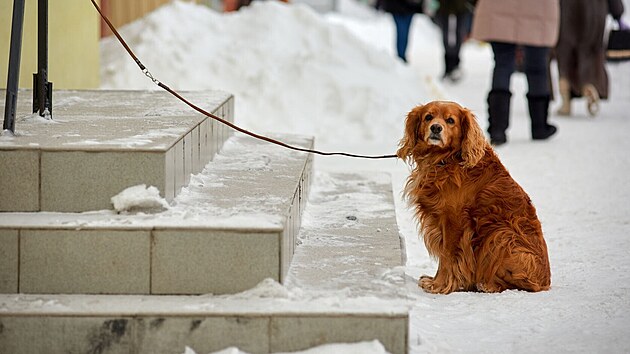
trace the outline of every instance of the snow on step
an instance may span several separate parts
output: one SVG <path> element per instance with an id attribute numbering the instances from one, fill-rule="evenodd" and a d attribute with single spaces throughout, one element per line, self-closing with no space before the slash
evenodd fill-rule
<path id="1" fill-rule="evenodd" d="M 223 296 L 87 295 L 0 295 L 0 353 L 50 353 L 73 352 L 88 353 L 105 351 L 109 353 L 182 353 L 187 345 L 198 353 L 208 353 L 230 347 L 237 347 L 249 353 L 269 353 L 301 350 L 328 343 L 350 343 L 379 340 L 391 354 L 407 353 L 408 327 L 408 306 L 397 301 L 367 297 L 349 298 L 339 294 L 323 295 L 287 288 L 272 280 L 265 280 L 255 288 L 239 294 Z"/>
<path id="2" fill-rule="evenodd" d="M 170 202 L 189 181 L 190 174 L 199 173 L 221 147 L 232 131 L 216 121 L 198 113 L 165 92 L 151 91 L 54 91 L 52 99 L 55 103 L 52 121 L 31 113 L 31 90 L 20 91 L 16 116 L 15 136 L 4 132 L 0 133 L 0 165 L 4 166 L 0 186 L 0 212 L 82 212 L 100 209 L 111 209 L 110 198 L 124 189 L 137 184 L 153 185 L 159 189 L 163 197 Z M 226 120 L 234 121 L 234 97 L 226 92 L 216 91 L 181 92 L 187 98 Z M 1 112 L 5 101 L 0 101 Z"/>
<path id="3" fill-rule="evenodd" d="M 286 149 L 240 135 L 228 139 L 222 151 L 200 174 L 191 177 L 191 181 L 165 211 L 154 213 L 117 213 L 109 209 L 83 213 L 0 213 L 0 247 L 3 256 L 0 271 L 0 292 L 11 293 L 142 294 L 172 294 L 235 293 L 252 287 L 267 277 L 282 283 L 290 263 L 300 219 L 310 181 L 312 155 Z M 279 136 L 286 142 L 307 148 L 313 147 L 313 139 L 299 136 Z"/>
<path id="4" fill-rule="evenodd" d="M 404 261 L 404 249 L 397 225 L 390 176 L 385 173 L 318 173 L 305 211 L 296 249 L 287 280 L 287 285 L 314 290 L 343 290 L 348 294 L 363 295 L 370 294 L 383 297 L 394 297 L 405 292 Z"/>
<path id="5" fill-rule="evenodd" d="M 273 279 L 266 279 L 253 288 L 234 295 L 167 296 L 145 295 L 46 295 L 10 294 L 0 295 L 0 327 L 4 329 L 0 339 L 0 347 L 7 352 L 90 352 L 102 347 L 113 353 L 128 353 L 183 352 L 186 346 L 198 353 L 207 353 L 234 346 L 251 353 L 269 353 L 301 350 L 328 343 L 352 343 L 377 340 L 391 353 L 406 353 L 408 348 L 410 302 L 405 295 L 405 275 L 399 266 L 403 263 L 401 246 L 396 225 L 389 175 L 335 174 L 319 173 L 312 185 L 313 192 L 306 207 L 292 266 L 284 286 Z M 225 153 L 231 156 L 231 149 L 238 141 L 228 142 Z M 270 166 L 262 162 L 251 168 L 265 170 Z M 230 183 L 229 178 L 214 180 L 217 184 Z M 240 163 L 233 159 L 234 167 Z"/>

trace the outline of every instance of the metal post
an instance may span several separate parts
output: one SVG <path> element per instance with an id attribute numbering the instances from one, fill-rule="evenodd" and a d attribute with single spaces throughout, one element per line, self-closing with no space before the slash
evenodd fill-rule
<path id="1" fill-rule="evenodd" d="M 38 72 L 33 74 L 33 113 L 38 112 L 40 116 L 44 117 L 47 111 L 49 118 L 52 118 L 52 83 L 48 82 L 48 0 L 38 0 Z"/>
<path id="2" fill-rule="evenodd" d="M 11 35 L 10 50 L 5 108 L 3 129 L 8 130 L 14 133 L 15 129 L 15 118 L 17 105 L 21 52 L 22 37 L 24 17 L 24 0 L 14 0 L 13 9 L 12 28 Z"/>

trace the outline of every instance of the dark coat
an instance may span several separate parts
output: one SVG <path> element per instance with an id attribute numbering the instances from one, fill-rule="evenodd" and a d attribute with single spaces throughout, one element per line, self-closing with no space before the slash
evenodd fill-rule
<path id="1" fill-rule="evenodd" d="M 581 97 L 582 87 L 589 82 L 594 85 L 598 91 L 600 98 L 608 98 L 608 78 L 605 68 L 605 59 L 604 34 L 606 18 L 609 13 L 616 19 L 620 18 L 624 10 L 622 0 L 560 0 L 561 9 L 560 34 L 556 49 L 556 55 L 560 77 L 568 79 L 571 84 L 572 97 Z"/>
<path id="2" fill-rule="evenodd" d="M 437 11 L 440 14 L 463 14 L 469 12 L 473 12 L 474 5 L 468 0 L 440 0 L 439 3 L 440 5 Z"/>
<path id="3" fill-rule="evenodd" d="M 380 8 L 387 12 L 394 14 L 399 14 L 403 15 L 407 14 L 422 13 L 423 11 L 423 0 L 378 0 L 376 8 Z"/>

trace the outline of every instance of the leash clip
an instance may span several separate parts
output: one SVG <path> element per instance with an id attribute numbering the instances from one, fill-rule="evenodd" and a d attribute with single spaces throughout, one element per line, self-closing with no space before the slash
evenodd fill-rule
<path id="1" fill-rule="evenodd" d="M 159 80 L 155 79 L 149 71 L 148 69 L 144 68 L 142 71 L 145 75 L 146 76 L 154 83 L 159 86 L 160 82 Z"/>

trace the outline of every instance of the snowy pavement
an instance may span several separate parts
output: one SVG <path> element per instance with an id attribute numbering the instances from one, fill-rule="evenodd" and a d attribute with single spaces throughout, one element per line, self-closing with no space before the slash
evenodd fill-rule
<path id="1" fill-rule="evenodd" d="M 363 153 L 393 153 L 401 136 L 403 116 L 413 105 L 437 98 L 452 99 L 473 110 L 483 128 L 486 124 L 485 96 L 489 89 L 491 54 L 488 46 L 472 42 L 465 44 L 462 56 L 465 78 L 457 85 L 440 83 L 442 50 L 438 30 L 422 15 L 414 20 L 409 51 L 410 65 L 404 65 L 393 56 L 393 24 L 389 16 L 341 1 L 342 13 L 321 17 L 301 6 L 287 6 L 268 2 L 256 4 L 235 14 L 221 15 L 178 2 L 122 31 L 124 36 L 136 39 L 130 43 L 157 78 L 180 89 L 219 88 L 236 94 L 236 122 L 256 131 L 275 131 L 314 135 L 316 147 L 326 150 L 345 150 Z M 515 352 L 629 352 L 630 342 L 626 329 L 630 327 L 630 218 L 629 141 L 626 135 L 630 128 L 630 63 L 610 65 L 611 97 L 597 118 L 588 118 L 583 100 L 574 101 L 575 116 L 571 118 L 552 117 L 560 132 L 548 142 L 532 142 L 529 137 L 529 123 L 524 99 L 526 87 L 523 75 L 514 75 L 511 126 L 508 135 L 509 143 L 498 150 L 498 154 L 514 178 L 527 190 L 538 210 L 549 249 L 552 272 L 552 289 L 542 293 L 509 291 L 499 294 L 455 293 L 446 296 L 426 294 L 414 287 L 409 344 L 411 353 L 474 352 L 492 353 Z M 430 259 L 417 233 L 414 220 L 399 195 L 408 171 L 401 161 L 370 161 L 317 157 L 315 171 L 384 171 L 392 174 L 397 219 L 408 249 L 405 273 L 411 278 L 436 272 L 436 262 Z M 113 42 L 106 40 L 102 43 L 104 88 L 146 88 L 151 86 Z M 328 347 L 320 352 L 335 352 Z M 182 38 L 194 38 L 193 44 Z"/>

